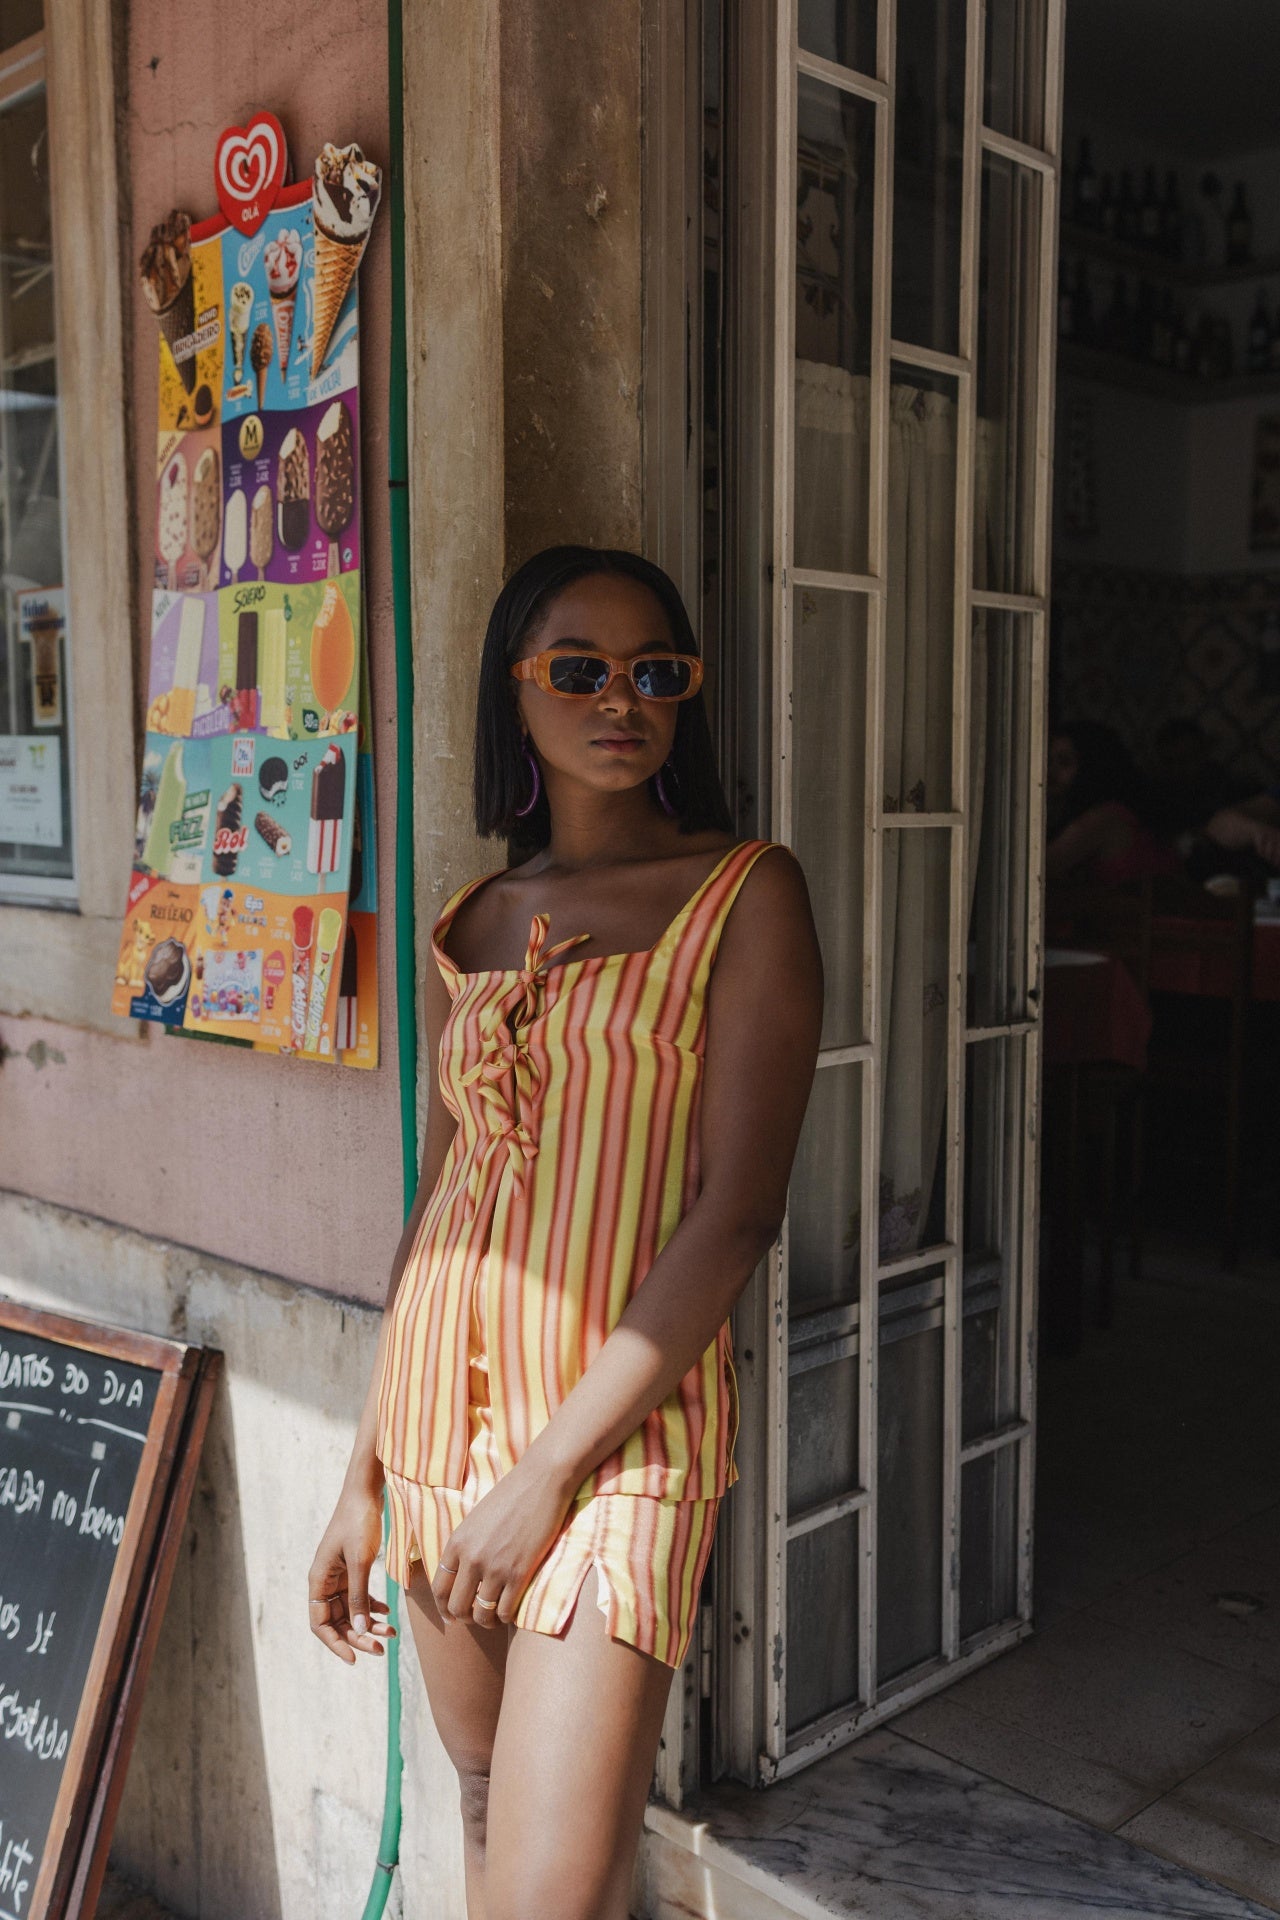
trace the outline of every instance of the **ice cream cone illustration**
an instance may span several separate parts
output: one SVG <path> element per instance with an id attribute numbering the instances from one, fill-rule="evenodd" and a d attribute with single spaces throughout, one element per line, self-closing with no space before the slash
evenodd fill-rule
<path id="1" fill-rule="evenodd" d="M 255 328 L 250 348 L 250 358 L 256 380 L 258 409 L 262 409 L 264 405 L 266 381 L 274 351 L 274 346 L 271 328 L 266 322 L 262 322 Z"/>
<path id="2" fill-rule="evenodd" d="M 195 326 L 189 215 L 176 208 L 152 229 L 139 263 L 144 295 L 171 353 L 177 371 L 188 395 L 195 389 L 197 368 L 194 346 L 181 346 L 194 334 Z"/>
<path id="3" fill-rule="evenodd" d="M 233 384 L 238 387 L 244 380 L 245 349 L 249 330 L 254 298 L 252 286 L 248 282 L 238 281 L 232 286 L 229 303 L 228 326 L 231 340 L 233 361 Z"/>
<path id="4" fill-rule="evenodd" d="M 341 149 L 327 142 L 316 159 L 312 195 L 315 248 L 313 334 L 310 374 L 313 381 L 321 371 L 336 321 L 367 243 L 381 193 L 381 169 L 365 158 L 358 144 Z"/>
<path id="5" fill-rule="evenodd" d="M 282 229 L 264 250 L 264 259 L 279 368 L 282 379 L 286 378 L 291 343 L 302 254 L 301 238 L 297 229 Z"/>

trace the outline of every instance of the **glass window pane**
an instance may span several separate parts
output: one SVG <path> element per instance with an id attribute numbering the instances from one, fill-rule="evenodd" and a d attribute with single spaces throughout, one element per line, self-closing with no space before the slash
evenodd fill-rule
<path id="1" fill-rule="evenodd" d="M 1040 236 L 1043 182 L 1037 173 L 1012 165 L 1003 156 L 986 154 L 983 161 L 979 284 L 977 412 L 975 455 L 973 579 L 975 586 L 996 592 L 1034 592 L 1033 547 L 1037 461 L 1035 442 L 1038 363 Z"/>
<path id="2" fill-rule="evenodd" d="M 877 1678 L 881 1684 L 938 1653 L 941 1646 L 943 1341 L 940 1304 L 928 1309 L 915 1308 L 902 1314 L 882 1314 L 880 1340 L 877 1518 Z M 904 1331 L 919 1324 L 921 1331 Z"/>
<path id="3" fill-rule="evenodd" d="M 1024 1040 L 1017 1036 L 970 1045 L 966 1057 L 965 1120 L 964 1305 L 962 1324 L 962 1439 L 968 1443 L 1017 1416 L 1021 1342 L 1020 1311 Z"/>
<path id="4" fill-rule="evenodd" d="M 6 51 L 37 34 L 43 30 L 43 0 L 6 0 L 0 11 L 0 52 Z"/>
<path id="5" fill-rule="evenodd" d="M 881 1137 L 879 1249 L 882 1262 L 898 1260 L 932 1239 L 945 1188 L 944 1122 L 947 1110 L 950 832 L 944 829 L 897 829 L 884 834 L 880 1038 Z"/>
<path id="6" fill-rule="evenodd" d="M 814 1506 L 857 1490 L 859 1485 L 858 1452 L 859 1363 L 856 1349 L 826 1362 L 802 1348 L 791 1355 L 788 1388 L 788 1514 L 792 1519 Z M 856 1342 L 856 1335 L 849 1335 L 845 1343 Z"/>
<path id="7" fill-rule="evenodd" d="M 951 810 L 951 738 L 954 712 L 955 522 L 957 387 L 952 378 L 895 365 L 892 376 L 889 441 L 888 562 L 885 656 L 884 803 L 886 812 L 932 812 Z"/>
<path id="8" fill-rule="evenodd" d="M 895 119 L 892 329 L 894 338 L 953 353 L 958 347 L 959 284 L 965 64 L 965 0 L 898 0 Z"/>
<path id="9" fill-rule="evenodd" d="M 795 420 L 794 557 L 796 566 L 860 574 L 868 570 L 867 538 L 875 104 L 800 74 L 797 83 L 796 373 Z"/>
<path id="10" fill-rule="evenodd" d="M 858 1701 L 858 1516 L 853 1513 L 826 1527 L 817 1528 L 790 1541 L 787 1550 L 787 1581 L 786 1718 L 788 1735 L 822 1714 Z"/>
<path id="11" fill-rule="evenodd" d="M 1032 146 L 1043 146 L 1044 128 L 1046 6 L 1043 0 L 986 0 L 984 123 L 989 127 Z"/>
<path id="12" fill-rule="evenodd" d="M 67 900 L 73 871 L 69 689 L 63 582 L 48 135 L 45 92 L 39 87 L 0 111 L 0 897 Z"/>
<path id="13" fill-rule="evenodd" d="M 1013 1617 L 1017 1611 L 1017 1478 L 1019 1447 L 1017 1442 L 965 1465 L 961 1472 L 960 1603 L 960 1635 L 962 1642 L 986 1628 Z"/>
<path id="14" fill-rule="evenodd" d="M 816 1073 L 796 1156 L 788 1198 L 787 1228 L 790 1313 L 795 1316 L 856 1301 L 859 1295 L 862 1176 L 860 1066 L 849 1064 L 822 1068 Z"/>
<path id="15" fill-rule="evenodd" d="M 863 937 L 864 848 L 867 830 L 865 776 L 867 602 L 861 595 L 799 587 L 794 597 L 792 692 L 792 842 L 808 880 L 823 957 L 825 986 L 822 1045 L 832 1047 L 854 1044 L 865 1037 Z"/>
<path id="16" fill-rule="evenodd" d="M 876 75 L 876 0 L 798 0 L 798 44 L 805 50 L 872 77 Z"/>
<path id="17" fill-rule="evenodd" d="M 969 903 L 967 1023 L 978 1028 L 1026 1017 L 1029 840 L 1032 616 L 978 610 L 974 616 L 971 661 L 968 876 Z"/>

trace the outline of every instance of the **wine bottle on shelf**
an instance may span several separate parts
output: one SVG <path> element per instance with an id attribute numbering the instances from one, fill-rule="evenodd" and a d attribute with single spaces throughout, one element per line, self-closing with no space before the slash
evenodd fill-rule
<path id="1" fill-rule="evenodd" d="M 1176 373 L 1186 376 L 1193 372 L 1194 343 L 1185 312 L 1179 308 L 1176 318 L 1173 342 L 1173 367 Z"/>
<path id="2" fill-rule="evenodd" d="M 1123 354 L 1128 351 L 1131 321 L 1125 276 L 1121 273 L 1116 273 L 1113 282 L 1109 306 L 1102 325 L 1100 343 L 1109 352 Z"/>
<path id="3" fill-rule="evenodd" d="M 1134 196 L 1131 173 L 1127 168 L 1121 171 L 1117 221 L 1117 239 L 1125 245 L 1133 246 L 1137 244 L 1139 236 L 1138 230 L 1139 214 L 1138 206 Z"/>
<path id="4" fill-rule="evenodd" d="M 1249 372 L 1265 372 L 1269 366 L 1272 334 L 1271 321 L 1267 304 L 1265 287 L 1260 286 L 1256 304 L 1249 323 L 1247 338 L 1246 365 Z"/>
<path id="5" fill-rule="evenodd" d="M 1076 224 L 1086 228 L 1094 228 L 1097 223 L 1098 199 L 1098 178 L 1093 166 L 1088 136 L 1081 136 L 1074 179 L 1073 216 Z"/>
<path id="6" fill-rule="evenodd" d="M 1228 264 L 1244 264 L 1252 260 L 1252 219 L 1247 202 L 1245 184 L 1242 180 L 1236 182 L 1234 195 L 1227 218 L 1226 247 Z"/>
<path id="7" fill-rule="evenodd" d="M 1065 256 L 1060 256 L 1058 271 L 1058 330 L 1059 340 L 1068 342 L 1075 339 L 1075 306 L 1073 290 L 1067 276 L 1067 266 Z"/>
<path id="8" fill-rule="evenodd" d="M 1181 260 L 1183 253 L 1185 227 L 1177 176 L 1171 168 L 1166 175 L 1164 198 L 1161 209 L 1161 249 L 1170 259 Z"/>
<path id="9" fill-rule="evenodd" d="M 1114 238 L 1117 230 L 1118 209 L 1112 173 L 1108 171 L 1102 174 L 1098 197 L 1097 217 L 1099 230 L 1105 237 Z"/>
<path id="10" fill-rule="evenodd" d="M 1139 281 L 1132 334 L 1131 349 L 1134 357 L 1147 364 L 1154 364 L 1156 343 L 1156 297 L 1154 285 L 1145 278 Z"/>
<path id="11" fill-rule="evenodd" d="M 1140 242 L 1145 249 L 1155 251 L 1159 249 L 1161 234 L 1161 206 L 1157 190 L 1155 166 L 1146 167 L 1142 199 L 1140 204 L 1138 222 Z"/>
<path id="12" fill-rule="evenodd" d="M 1073 337 L 1078 343 L 1088 346 L 1095 344 L 1095 329 L 1092 302 L 1092 295 L 1087 261 L 1082 257 L 1076 260 L 1073 294 L 1073 311 L 1072 315 Z"/>

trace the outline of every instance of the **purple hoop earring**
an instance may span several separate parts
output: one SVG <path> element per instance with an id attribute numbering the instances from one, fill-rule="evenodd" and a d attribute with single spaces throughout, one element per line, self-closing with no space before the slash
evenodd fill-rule
<path id="1" fill-rule="evenodd" d="M 678 810 L 668 796 L 664 783 L 663 773 L 670 772 L 674 781 L 674 771 L 670 757 L 654 777 L 657 797 L 665 813 L 669 816 L 675 816 Z"/>
<path id="2" fill-rule="evenodd" d="M 541 790 L 540 772 L 537 760 L 530 748 L 526 737 L 523 744 L 524 752 L 532 772 L 532 792 L 527 802 L 515 810 L 517 817 L 522 818 L 531 813 L 537 804 Z"/>

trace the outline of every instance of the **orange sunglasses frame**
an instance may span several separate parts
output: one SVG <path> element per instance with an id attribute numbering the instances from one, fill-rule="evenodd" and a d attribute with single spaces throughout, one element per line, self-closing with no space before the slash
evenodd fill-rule
<path id="1" fill-rule="evenodd" d="M 543 691 L 557 697 L 574 700 L 598 697 L 607 690 L 618 673 L 626 674 L 639 698 L 650 700 L 657 704 L 675 704 L 696 694 L 702 685 L 703 663 L 699 656 L 674 651 L 645 654 L 623 661 L 598 649 L 583 647 L 577 657 L 603 660 L 613 669 L 604 687 L 587 694 L 569 693 L 550 684 L 550 662 L 556 658 L 574 657 L 565 651 L 550 649 L 514 663 L 509 670 L 511 677 L 520 680 L 531 680 Z M 636 684 L 632 670 L 644 660 L 678 659 L 689 664 L 692 676 L 690 685 L 682 694 L 666 697 L 643 694 Z"/>

